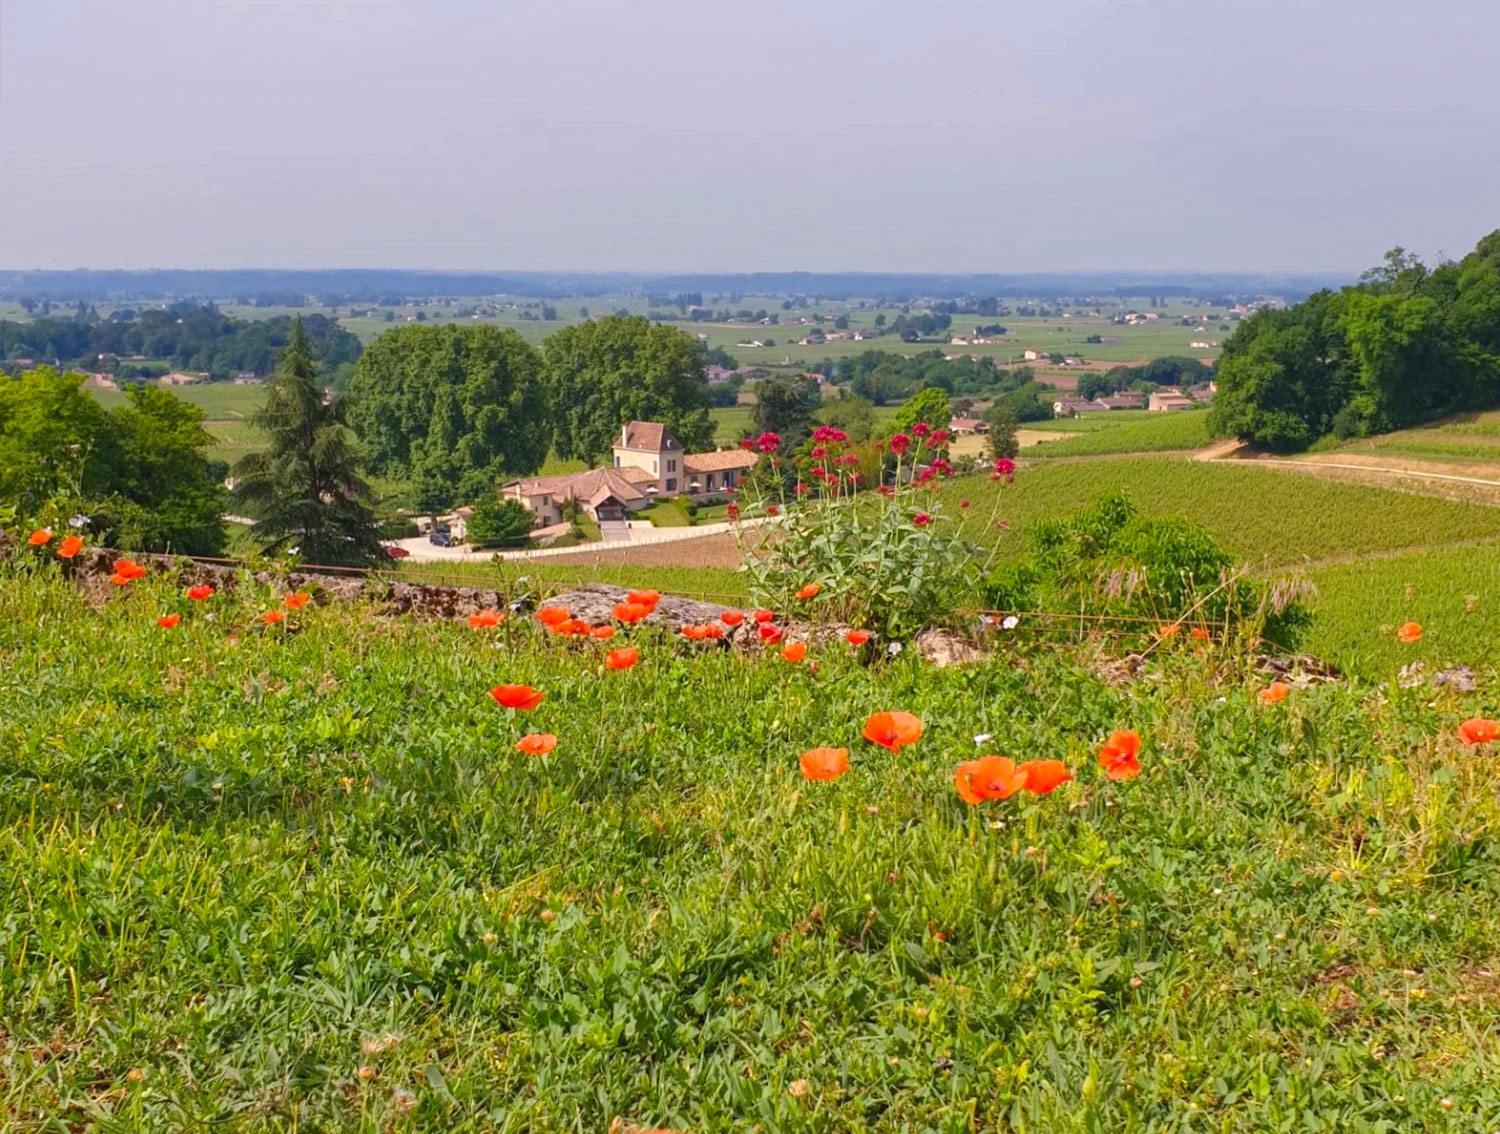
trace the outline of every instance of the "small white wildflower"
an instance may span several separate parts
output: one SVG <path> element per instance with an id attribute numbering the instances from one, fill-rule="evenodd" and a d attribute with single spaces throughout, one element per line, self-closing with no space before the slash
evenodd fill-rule
<path id="1" fill-rule="evenodd" d="M 74 515 L 68 521 L 69 526 L 76 528 L 82 528 L 88 526 L 91 521 L 89 517 L 84 515 Z"/>
<path id="2" fill-rule="evenodd" d="M 976 745 L 981 745 L 989 742 L 992 738 L 992 734 L 986 733 L 975 734 L 973 740 Z"/>
<path id="3" fill-rule="evenodd" d="M 891 657 L 897 656 L 901 653 L 903 648 L 902 643 L 894 641 L 888 644 L 886 652 Z"/>
<path id="4" fill-rule="evenodd" d="M 1012 615 L 1006 617 L 1001 624 L 1003 629 L 1008 631 L 1016 628 L 1019 624 L 1019 620 L 1018 616 Z"/>

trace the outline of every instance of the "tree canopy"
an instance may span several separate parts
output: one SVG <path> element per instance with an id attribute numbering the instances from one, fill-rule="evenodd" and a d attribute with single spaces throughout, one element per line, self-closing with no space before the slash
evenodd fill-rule
<path id="1" fill-rule="evenodd" d="M 892 420 L 890 432 L 909 432 L 914 425 L 922 421 L 932 427 L 946 429 L 952 416 L 947 392 L 936 386 L 927 386 L 918 391 L 898 409 Z"/>
<path id="2" fill-rule="evenodd" d="M 770 432 L 778 434 L 787 450 L 796 448 L 811 432 L 822 403 L 821 391 L 816 381 L 797 375 L 778 374 L 756 383 L 753 422 L 756 433 Z"/>
<path id="3" fill-rule="evenodd" d="M 709 415 L 705 355 L 697 340 L 683 331 L 638 317 L 608 317 L 562 328 L 544 342 L 545 372 L 549 383 L 556 454 L 600 463 L 610 454 L 622 424 L 635 419 L 663 422 L 688 451 L 708 447 L 715 431 Z"/>
<path id="4" fill-rule="evenodd" d="M 85 534 L 101 543 L 130 550 L 205 555 L 218 555 L 224 548 L 222 471 L 205 457 L 210 438 L 202 427 L 202 411 L 159 388 L 141 388 L 128 393 L 125 404 L 108 411 L 82 386 L 82 374 L 60 374 L 45 366 L 14 380 L 0 380 L 0 500 L 15 508 L 21 519 L 45 526 L 80 516 L 87 518 Z"/>
<path id="5" fill-rule="evenodd" d="M 378 561 L 382 555 L 369 487 L 360 476 L 355 441 L 344 424 L 343 398 L 325 398 L 299 319 L 267 389 L 267 401 L 251 420 L 268 436 L 268 449 L 244 457 L 236 467 L 235 505 L 255 519 L 250 535 L 269 554 L 295 549 L 304 561 L 314 565 L 357 565 Z"/>
<path id="6" fill-rule="evenodd" d="M 357 363 L 349 387 L 353 403 L 349 420 L 361 438 L 369 468 L 377 474 L 411 478 L 436 507 L 478 499 L 495 480 L 535 473 L 546 458 L 553 437 L 540 355 L 514 330 L 482 325 L 405 326 L 385 333 L 373 342 Z"/>
<path id="7" fill-rule="evenodd" d="M 283 315 L 264 320 L 239 320 L 221 314 L 214 307 L 182 302 L 163 309 L 145 309 L 138 314 L 119 312 L 107 320 L 74 317 L 70 319 L 44 318 L 26 322 L 0 321 L 0 359 L 30 357 L 84 364 L 98 370 L 100 355 L 129 359 L 137 354 L 178 368 L 228 376 L 241 371 L 270 374 L 278 351 L 290 340 L 291 318 Z M 310 315 L 303 321 L 311 357 L 329 371 L 358 359 L 362 349 L 357 337 L 324 315 Z"/>
<path id="8" fill-rule="evenodd" d="M 1324 436 L 1353 437 L 1404 427 L 1448 413 L 1500 405 L 1500 229 L 1484 237 L 1466 258 L 1430 269 L 1398 247 L 1387 255 L 1385 265 L 1365 274 L 1358 285 L 1314 294 L 1304 302 L 1282 310 L 1263 309 L 1245 320 L 1225 344 L 1213 409 L 1215 430 L 1282 451 L 1298 450 Z"/>

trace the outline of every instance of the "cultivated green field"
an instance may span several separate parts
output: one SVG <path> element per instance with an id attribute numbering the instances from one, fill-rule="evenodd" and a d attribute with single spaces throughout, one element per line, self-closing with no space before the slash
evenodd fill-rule
<path id="1" fill-rule="evenodd" d="M 1072 431 L 1075 435 L 1066 439 L 1043 441 L 1026 449 L 1026 457 L 1068 457 L 1183 450 L 1203 447 L 1211 442 L 1207 412 L 1153 413 L 1146 411 L 1111 411 L 1110 413 L 1038 423 L 1038 428 L 1062 430 L 1068 422 L 1088 422 L 1088 427 Z"/>
<path id="2" fill-rule="evenodd" d="M 1376 486 L 1312 478 L 1299 473 L 1160 457 L 1143 456 L 1060 463 L 1026 462 L 1011 486 L 995 486 L 984 480 L 956 480 L 944 490 L 945 499 L 962 494 L 973 500 L 973 512 L 987 516 L 994 507 L 1012 526 L 997 535 L 1002 549 L 1019 546 L 1022 532 L 1035 521 L 1069 512 L 1111 490 L 1122 490 L 1142 512 L 1184 515 L 1206 526 L 1235 555 L 1253 563 L 1283 566 L 1375 551 L 1445 545 L 1461 540 L 1500 537 L 1500 508 L 1398 492 Z"/>
<path id="3" fill-rule="evenodd" d="M 906 354 L 927 350 L 993 356 L 1000 365 L 1022 365 L 1026 349 L 1077 355 L 1092 361 L 1122 363 L 1170 355 L 1217 358 L 1220 347 L 1192 347 L 1193 342 L 1223 343 L 1238 316 L 1233 313 L 1171 297 L 1158 312 L 1159 322 L 1129 326 L 1110 322 L 1116 312 L 1150 310 L 1147 297 L 1120 298 L 1113 306 L 1068 309 L 1047 315 L 954 316 L 950 334 L 968 337 L 979 324 L 1004 323 L 1010 333 L 985 345 L 948 345 L 946 333 L 924 343 L 907 344 L 892 334 L 858 342 L 851 338 L 806 346 L 799 341 L 817 329 L 835 335 L 834 319 L 848 318 L 847 334 L 876 331 L 876 316 L 884 315 L 888 326 L 902 313 L 922 313 L 926 307 L 877 307 L 872 300 L 820 301 L 782 309 L 783 296 L 746 296 L 735 299 L 705 294 L 705 304 L 714 309 L 765 311 L 778 317 L 779 324 L 694 322 L 679 317 L 674 323 L 689 333 L 702 334 L 710 347 L 724 347 L 744 365 L 804 367 L 830 357 L 836 359 L 875 349 Z M 367 343 L 393 327 L 415 321 L 481 323 L 513 328 L 536 345 L 559 328 L 582 321 L 582 309 L 594 317 L 619 311 L 643 315 L 653 310 L 639 295 L 623 294 L 554 301 L 556 321 L 541 321 L 542 301 L 523 296 L 498 296 L 379 309 L 375 315 L 351 316 L 351 310 L 369 310 L 368 306 L 328 308 L 253 307 L 220 301 L 219 310 L 233 318 L 256 319 L 315 313 L 337 317 L 344 326 Z M 18 305 L 0 306 L 0 318 L 25 319 Z M 753 347 L 739 344 L 774 339 L 775 346 Z M 99 304 L 98 309 L 105 318 L 118 304 Z M 465 313 L 477 308 L 495 312 L 477 317 Z M 1029 301 L 1007 300 L 1013 311 Z M 800 322 L 824 316 L 824 324 Z M 1182 326 L 1184 316 L 1195 320 L 1194 326 Z M 678 309 L 655 308 L 678 317 Z M 1097 335 L 1106 342 L 1091 343 L 1086 340 Z"/>
<path id="4" fill-rule="evenodd" d="M 614 1117 L 681 1130 L 881 1131 L 1489 1131 L 1500 1121 L 1492 1077 L 1500 1019 L 1492 962 L 1500 876 L 1488 847 L 1496 830 L 1500 766 L 1455 741 L 1457 722 L 1495 707 L 1489 697 L 1349 684 L 1298 691 L 1277 707 L 1257 705 L 1254 678 L 1214 682 L 1213 662 L 1177 652 L 1160 658 L 1157 679 L 1115 689 L 1061 654 L 937 671 L 907 654 L 867 668 L 839 642 L 815 649 L 818 671 L 635 633 L 641 664 L 610 673 L 597 645 L 567 646 L 520 618 L 493 633 L 315 605 L 269 631 L 254 622 L 278 591 L 189 605 L 173 583 L 143 580 L 96 611 L 48 565 L 41 578 L 9 566 L 0 590 L 0 922 L 0 1106 L 14 1129 L 605 1131 Z M 987 751 L 1064 761 L 1077 778 L 1056 793 L 967 806 L 953 790 L 957 764 Z M 1093 757 L 1106 734 L 1124 726 L 1144 736 L 1140 779 L 1108 784 Z M 867 714 L 894 708 L 917 714 L 925 735 L 897 755 L 859 738 Z M 851 770 L 833 783 L 803 780 L 797 756 L 819 744 L 848 747 Z M 533 684 L 547 699 L 529 715 L 499 708 L 485 691 L 504 682 Z M 558 735 L 545 759 L 513 750 L 528 731 Z M 185 616 L 170 632 L 154 623 L 168 609 Z"/>
<path id="5" fill-rule="evenodd" d="M 264 387 L 235 385 L 223 382 L 171 387 L 170 392 L 183 401 L 202 408 L 208 421 L 233 421 L 247 418 L 264 403 L 266 395 Z M 119 391 L 91 390 L 96 397 L 106 408 L 124 404 L 127 395 Z"/>
<path id="6" fill-rule="evenodd" d="M 1430 673 L 1461 664 L 1492 667 L 1500 662 L 1500 641 L 1493 630 L 1500 613 L 1500 537 L 1480 546 L 1425 550 L 1387 557 L 1362 558 L 1316 567 L 1308 573 L 1319 592 L 1314 626 L 1305 648 L 1350 670 L 1364 674 L 1387 672 L 1417 661 Z M 1409 620 L 1423 626 L 1423 637 L 1419 643 L 1403 644 L 1395 637 L 1394 629 Z"/>
<path id="7" fill-rule="evenodd" d="M 1345 443 L 1336 451 L 1387 457 L 1403 457 L 1440 462 L 1493 464 L 1500 463 L 1500 410 L 1465 415 L 1447 422 Z"/>

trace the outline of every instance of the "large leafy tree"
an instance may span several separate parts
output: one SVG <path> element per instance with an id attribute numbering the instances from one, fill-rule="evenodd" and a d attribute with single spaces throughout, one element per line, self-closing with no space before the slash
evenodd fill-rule
<path id="1" fill-rule="evenodd" d="M 753 420 L 756 433 L 772 432 L 781 436 L 784 448 L 795 449 L 811 432 L 817 414 L 822 404 L 821 392 L 817 382 L 798 375 L 774 375 L 756 384 Z"/>
<path id="2" fill-rule="evenodd" d="M 951 417 L 950 403 L 946 392 L 937 386 L 927 386 L 917 392 L 902 405 L 892 419 L 891 432 L 908 432 L 916 423 L 923 422 L 935 428 L 947 428 Z"/>
<path id="3" fill-rule="evenodd" d="M 267 401 L 251 420 L 268 436 L 267 449 L 244 457 L 235 468 L 235 505 L 256 520 L 250 534 L 268 554 L 295 549 L 305 562 L 317 565 L 358 565 L 375 561 L 382 555 L 375 518 L 370 506 L 371 490 L 359 474 L 359 461 L 353 438 L 344 423 L 343 400 L 325 395 L 299 319 L 267 388 Z"/>
<path id="4" fill-rule="evenodd" d="M 1260 311 L 1244 322 L 1225 345 L 1213 413 L 1217 430 L 1276 449 L 1299 449 L 1325 435 L 1348 437 L 1413 424 L 1450 412 L 1491 407 L 1500 402 L 1500 234 L 1487 235 L 1463 262 L 1442 264 L 1430 270 L 1401 248 L 1391 251 L 1382 266 L 1364 274 L 1359 285 L 1335 293 L 1321 292 L 1285 311 Z"/>
<path id="5" fill-rule="evenodd" d="M 554 428 L 554 446 L 559 456 L 602 462 L 610 452 L 623 423 L 633 420 L 664 422 L 687 450 L 707 448 L 713 437 L 713 424 L 709 416 L 705 353 L 695 338 L 677 329 L 637 317 L 608 317 L 562 329 L 545 341 L 544 350 Z"/>
<path id="6" fill-rule="evenodd" d="M 124 405 L 108 412 L 82 386 L 83 376 L 41 368 L 13 381 L 0 381 L 0 501 L 15 509 L 21 518 L 42 525 L 81 515 L 88 519 L 90 535 L 99 542 L 128 550 L 216 555 L 226 544 L 222 521 L 224 493 L 206 451 L 210 439 L 202 426 L 202 411 L 157 387 L 132 390 Z"/>
<path id="7" fill-rule="evenodd" d="M 540 355 L 514 330 L 449 324 L 438 326 L 411 326 L 389 331 L 373 342 L 358 361 L 348 387 L 354 402 L 349 418 L 360 437 L 372 472 L 408 478 L 417 486 L 425 509 L 479 498 L 494 480 L 537 472 L 550 449 L 551 431 Z"/>

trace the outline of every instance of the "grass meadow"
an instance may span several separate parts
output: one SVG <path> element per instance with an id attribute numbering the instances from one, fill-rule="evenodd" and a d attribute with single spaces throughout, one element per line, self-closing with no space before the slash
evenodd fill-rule
<path id="1" fill-rule="evenodd" d="M 191 605 L 172 581 L 146 578 L 94 608 L 48 564 L 5 567 L 0 594 L 0 873 L 0 1108 L 10 1129 L 604 1131 L 614 1118 L 677 1130 L 880 1131 L 1481 1131 L 1500 1123 L 1494 930 L 1500 884 L 1494 848 L 1500 766 L 1456 742 L 1458 721 L 1496 708 L 1490 697 L 1350 683 L 1297 690 L 1278 706 L 1257 704 L 1258 679 L 1189 652 L 1162 652 L 1151 681 L 1106 686 L 1081 658 L 1044 651 L 946 671 L 905 655 L 867 666 L 840 642 L 815 647 L 809 665 L 697 647 L 638 626 L 639 666 L 608 671 L 597 643 L 567 644 L 519 617 L 490 632 L 315 604 L 268 628 L 256 621 L 282 594 L 253 587 Z M 1066 761 L 1076 781 L 972 808 L 954 793 L 957 763 L 990 752 Z M 1142 735 L 1141 777 L 1113 784 L 1098 774 L 1094 753 L 1113 728 Z M 894 753 L 860 739 L 867 714 L 912 711 L 926 727 L 918 743 Z M 804 780 L 798 754 L 822 744 L 849 748 L 850 772 L 829 783 Z M 533 713 L 498 708 L 487 689 L 522 682 L 546 694 Z M 559 738 L 548 757 L 521 755 L 514 744 L 533 731 Z"/>

